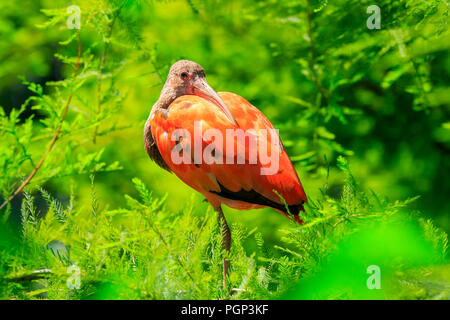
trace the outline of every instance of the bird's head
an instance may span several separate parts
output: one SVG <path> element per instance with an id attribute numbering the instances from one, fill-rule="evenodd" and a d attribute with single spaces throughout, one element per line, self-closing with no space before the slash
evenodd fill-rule
<path id="1" fill-rule="evenodd" d="M 194 62 L 187 60 L 179 60 L 171 66 L 166 82 L 163 89 L 162 95 L 166 92 L 170 92 L 175 99 L 184 95 L 195 95 L 214 103 L 236 126 L 237 124 L 229 109 L 224 102 L 212 88 L 208 84 L 205 77 L 205 72 L 202 66 Z"/>

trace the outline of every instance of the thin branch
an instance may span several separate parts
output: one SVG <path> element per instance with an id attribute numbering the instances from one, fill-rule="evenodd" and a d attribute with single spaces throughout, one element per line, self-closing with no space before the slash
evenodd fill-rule
<path id="1" fill-rule="evenodd" d="M 108 48 L 109 48 L 110 41 L 114 25 L 118 16 L 119 16 L 121 10 L 128 2 L 128 0 L 124 0 L 118 8 L 113 10 L 114 14 L 113 18 L 109 27 L 107 38 L 107 42 L 105 42 L 104 49 L 100 61 L 99 71 L 97 85 L 97 114 L 100 115 L 101 111 L 101 89 L 104 65 L 105 60 Z M 99 123 L 97 124 L 94 129 L 93 142 L 95 145 L 98 132 Z"/>
<path id="2" fill-rule="evenodd" d="M 114 14 L 112 21 L 109 27 L 107 38 L 107 42 L 105 42 L 104 48 L 100 61 L 99 71 L 98 75 L 97 86 L 97 115 L 100 115 L 101 111 L 101 93 L 102 79 L 105 60 L 107 52 L 110 42 L 110 40 L 115 22 L 118 15 L 120 11 L 120 8 L 117 13 Z M 94 129 L 93 142 L 95 145 L 98 132 L 99 124 L 97 124 Z"/>
<path id="3" fill-rule="evenodd" d="M 58 138 L 62 128 L 62 124 L 67 114 L 72 97 L 73 93 L 72 90 L 68 96 L 62 115 L 49 146 L 48 146 L 38 164 L 34 168 L 27 178 L 5 202 L 0 206 L 0 210 L 2 209 L 20 193 L 30 182 L 41 167 L 46 159 L 48 155 L 54 146 Z M 74 81 L 78 73 L 80 63 L 81 53 L 81 44 L 80 33 L 78 30 L 77 35 L 78 45 L 78 49 L 77 58 L 74 71 L 73 79 Z"/>
<path id="4" fill-rule="evenodd" d="M 39 269 L 41 270 L 36 270 L 26 273 L 22 273 L 11 275 L 4 278 L 12 282 L 21 282 L 34 280 L 38 279 L 42 279 L 44 277 L 52 274 L 52 271 L 49 269 Z"/>
<path id="5" fill-rule="evenodd" d="M 307 23 L 307 29 L 309 40 L 309 49 L 310 59 L 309 63 L 312 75 L 312 79 L 315 85 L 319 91 L 325 95 L 328 95 L 332 92 L 322 87 L 318 80 L 318 77 L 314 67 L 315 65 L 315 59 L 314 46 L 312 34 L 311 20 L 311 16 L 309 7 L 309 3 L 308 2 L 308 7 L 306 11 Z"/>
<path id="6" fill-rule="evenodd" d="M 179 258 L 179 257 L 171 253 L 170 247 L 165 238 L 157 227 L 154 223 L 150 216 L 150 215 L 146 207 L 143 207 L 139 209 L 142 209 L 147 213 L 143 215 L 143 216 L 147 222 L 150 226 L 156 233 L 165 246 L 168 252 L 176 261 L 193 283 L 196 288 L 200 291 L 201 291 L 192 275 L 191 274 L 187 269 Z"/>
<path id="7" fill-rule="evenodd" d="M 352 214 L 343 218 L 338 221 L 330 228 L 329 232 L 331 232 L 340 224 L 346 221 L 350 220 L 350 218 L 358 217 L 363 216 L 367 216 L 380 214 L 382 213 L 373 212 L 371 213 L 362 213 Z"/>

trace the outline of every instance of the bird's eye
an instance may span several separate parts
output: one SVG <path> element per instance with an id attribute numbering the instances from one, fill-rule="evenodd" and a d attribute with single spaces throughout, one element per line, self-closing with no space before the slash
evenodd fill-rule
<path id="1" fill-rule="evenodd" d="M 188 76 L 187 72 L 182 72 L 181 74 L 181 78 L 184 80 L 185 80 L 189 77 Z"/>

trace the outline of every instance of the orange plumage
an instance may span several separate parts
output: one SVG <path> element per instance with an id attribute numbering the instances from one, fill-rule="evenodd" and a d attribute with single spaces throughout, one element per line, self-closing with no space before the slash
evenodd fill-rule
<path id="1" fill-rule="evenodd" d="M 241 164 L 236 163 L 238 156 L 249 160 L 250 144 L 248 139 L 244 149 L 245 154 L 239 154 L 236 150 L 234 163 L 226 164 L 225 152 L 222 152 L 223 164 L 194 163 L 194 154 L 189 155 L 192 159 L 191 163 L 185 163 L 175 164 L 172 158 L 172 153 L 177 142 L 173 137 L 175 130 L 182 128 L 190 133 L 190 140 L 182 141 L 189 145 L 189 150 L 194 150 L 194 125 L 196 121 L 201 123 L 202 132 L 212 129 L 218 130 L 224 137 L 223 145 L 225 150 L 227 138 L 226 129 L 254 130 L 259 140 L 266 139 L 270 152 L 271 142 L 269 137 L 259 135 L 261 129 L 269 130 L 274 128 L 263 114 L 246 100 L 238 95 L 227 92 L 217 93 L 230 111 L 238 125 L 233 124 L 227 117 L 214 103 L 195 95 L 184 95 L 179 97 L 170 104 L 166 113 L 156 113 L 153 117 L 149 118 L 152 135 L 162 158 L 169 168 L 185 183 L 205 196 L 208 201 L 217 209 L 222 204 L 239 210 L 266 207 L 271 207 L 288 216 L 283 203 L 274 190 L 282 197 L 289 206 L 289 211 L 294 214 L 295 220 L 299 223 L 298 212 L 302 209 L 302 205 L 307 199 L 296 172 L 282 144 L 278 144 L 278 171 L 274 174 L 262 176 L 260 168 L 264 166 L 258 156 L 258 161 L 254 164 L 245 163 Z M 201 143 L 202 151 L 209 145 L 214 145 L 214 138 L 208 139 L 203 138 Z M 216 153 L 221 151 L 220 145 L 215 147 Z M 238 143 L 236 137 L 234 143 Z M 256 147 L 260 147 L 259 142 Z"/>

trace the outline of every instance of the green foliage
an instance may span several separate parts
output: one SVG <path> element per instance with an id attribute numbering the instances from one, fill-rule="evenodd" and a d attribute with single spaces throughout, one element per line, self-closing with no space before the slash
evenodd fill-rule
<path id="1" fill-rule="evenodd" d="M 172 62 L 185 57 L 204 65 L 209 82 L 215 90 L 237 92 L 263 111 L 278 130 L 306 189 L 310 201 L 301 217 L 305 223 L 300 227 L 269 209 L 239 213 L 225 209 L 232 229 L 230 285 L 236 289 L 230 298 L 379 298 L 364 291 L 353 291 L 332 281 L 339 275 L 346 276 L 345 269 L 354 254 L 363 259 L 376 258 L 390 274 L 383 283 L 383 298 L 448 299 L 447 235 L 450 225 L 448 211 L 450 127 L 448 117 L 450 64 L 448 18 L 449 7 L 447 1 L 377 1 L 382 17 L 380 30 L 367 30 L 367 1 L 346 0 L 326 1 L 139 1 L 123 0 L 75 1 L 81 10 L 81 30 L 66 28 L 70 0 L 0 3 L 0 199 L 7 200 L 34 171 L 24 189 L 0 211 L 0 298 L 93 299 L 97 298 L 176 299 L 190 298 L 217 299 L 229 296 L 222 286 L 220 233 L 214 211 L 195 193 L 151 162 L 143 150 L 142 128 Z M 366 247 L 345 244 L 366 241 L 368 247 L 385 234 L 384 244 L 399 243 L 390 251 L 371 256 Z M 402 243 L 402 237 L 428 251 L 426 259 L 414 264 L 403 259 L 405 252 L 418 253 Z M 81 289 L 69 288 L 73 266 L 80 269 Z M 319 292 L 296 291 L 295 282 L 326 288 Z M 319 275 L 326 275 L 331 283 L 315 283 Z"/>
<path id="2" fill-rule="evenodd" d="M 20 298 L 32 298 L 43 294 L 46 299 L 219 299 L 228 296 L 222 285 L 221 272 L 221 237 L 214 212 L 210 209 L 202 217 L 196 216 L 193 201 L 178 212 L 167 210 L 166 199 L 154 197 L 141 180 L 134 178 L 133 182 L 141 199 L 126 195 L 127 207 L 112 210 L 100 209 L 94 185 L 91 191 L 91 211 L 71 201 L 66 208 L 44 190 L 40 190 L 49 206 L 44 218 L 39 219 L 33 197 L 26 193 L 22 205 L 22 236 L 13 247 L 4 247 L 0 252 L 4 268 L 2 278 L 8 283 L 2 287 L 2 295 Z M 232 267 L 229 279 L 231 287 L 236 289 L 231 299 L 275 299 L 289 291 L 299 279 L 307 279 L 322 270 L 334 249 L 345 250 L 346 243 L 357 243 L 360 249 L 357 259 L 364 273 L 367 261 L 375 261 L 387 269 L 410 273 L 416 267 L 444 263 L 447 237 L 428 221 L 421 222 L 421 227 L 411 231 L 407 221 L 415 221 L 412 212 L 404 209 L 411 200 L 392 203 L 379 200 L 375 194 L 369 196 L 357 187 L 353 179 L 347 179 L 341 199 L 333 199 L 325 195 L 320 199 L 312 200 L 305 213 L 305 225 L 299 226 L 293 223 L 282 231 L 281 245 L 267 245 L 256 227 L 250 230 L 240 224 L 232 224 L 232 247 L 229 257 Z M 367 296 L 367 292 L 351 295 L 352 289 L 327 285 L 328 296 L 316 291 L 314 296 L 324 298 L 359 298 Z M 67 287 L 68 269 L 72 264 L 81 269 L 81 288 L 77 290 Z M 336 266 L 332 264 L 332 275 L 355 269 L 354 262 Z M 249 254 L 245 249 L 245 241 L 252 238 L 257 242 L 257 250 Z M 389 290 L 379 293 L 378 297 L 398 298 L 397 293 Z M 352 239 L 352 234 L 370 234 L 371 240 Z M 36 270 L 49 270 L 44 281 L 34 274 Z M 369 222 L 378 226 L 388 226 L 377 233 L 367 226 Z M 401 227 L 390 237 L 389 226 L 393 223 Z M 418 254 L 425 254 L 425 260 L 421 259 L 412 264 L 408 262 Z M 339 160 L 348 177 L 352 176 L 344 159 Z M 32 290 L 32 283 L 42 283 L 38 290 Z M 391 286 L 397 285 L 395 281 L 386 282 Z M 408 246 L 398 247 L 403 240 Z M 387 246 L 395 248 L 384 251 Z M 415 281 L 410 276 L 407 281 Z"/>

